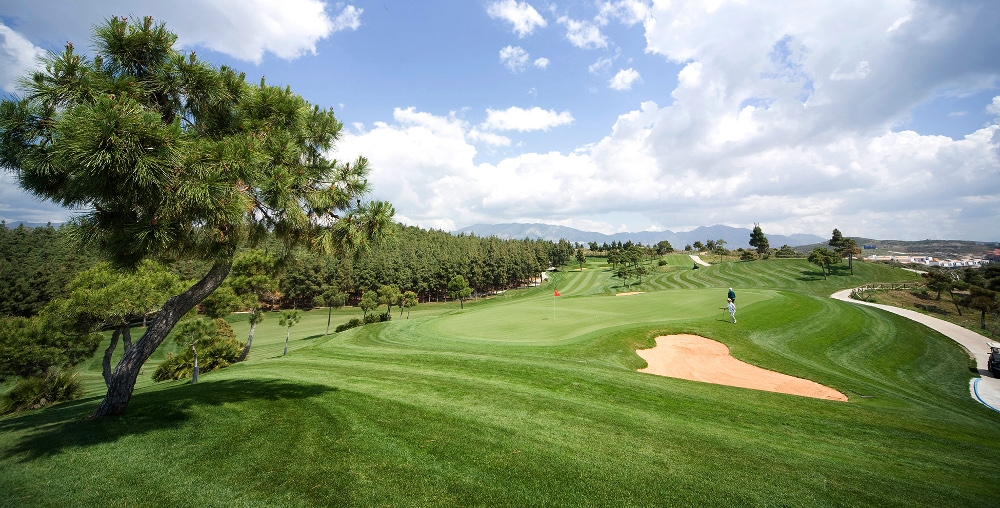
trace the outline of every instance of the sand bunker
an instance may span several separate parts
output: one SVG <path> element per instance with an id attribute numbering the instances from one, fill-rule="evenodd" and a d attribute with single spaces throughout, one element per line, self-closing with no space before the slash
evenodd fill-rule
<path id="1" fill-rule="evenodd" d="M 630 292 L 618 293 L 614 296 L 626 296 L 631 295 L 642 294 L 646 292 L 640 291 L 638 292 Z"/>
<path id="2" fill-rule="evenodd" d="M 644 350 L 637 350 L 636 353 L 648 363 L 647 367 L 638 371 L 659 375 L 697 381 L 832 400 L 847 401 L 847 397 L 838 391 L 811 381 L 763 369 L 740 361 L 730 356 L 728 347 L 721 343 L 695 335 L 671 335 L 656 337 L 656 347 Z"/>

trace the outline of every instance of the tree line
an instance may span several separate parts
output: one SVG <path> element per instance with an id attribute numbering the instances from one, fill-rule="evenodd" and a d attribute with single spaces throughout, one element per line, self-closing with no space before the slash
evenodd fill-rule
<path id="1" fill-rule="evenodd" d="M 269 269 L 275 289 L 260 294 L 261 303 L 270 308 L 291 307 L 313 307 L 315 299 L 334 289 L 347 294 L 347 305 L 359 303 L 364 292 L 386 285 L 395 285 L 403 291 L 413 291 L 422 302 L 446 300 L 449 294 L 448 283 L 457 275 L 462 275 L 476 296 L 532 284 L 548 267 L 563 267 L 575 260 L 573 246 L 565 240 L 554 242 L 546 240 L 505 240 L 494 237 L 483 238 L 471 235 L 454 235 L 444 231 L 398 225 L 392 240 L 374 248 L 364 257 L 341 257 L 308 250 L 284 251 L 275 239 L 265 240 L 263 249 L 280 258 L 269 261 L 276 265 Z M 100 257 L 88 249 L 82 249 L 74 240 L 71 226 L 22 227 L 12 228 L 0 227 L 0 317 L 30 317 L 39 313 L 52 299 L 68 297 L 72 280 L 99 263 Z M 199 279 L 211 267 L 208 262 L 194 260 L 164 261 L 162 269 L 183 281 Z"/>
<path id="2" fill-rule="evenodd" d="M 526 239 L 520 240 L 505 240 L 494 237 L 479 237 L 471 235 L 453 235 L 447 232 L 400 225 L 393 240 L 373 249 L 363 258 L 339 258 L 303 251 L 286 267 L 280 286 L 285 305 L 294 307 L 311 306 L 314 299 L 333 288 L 348 294 L 348 303 L 358 303 L 367 291 L 377 290 L 383 286 L 395 286 L 402 291 L 413 291 L 421 302 L 440 301 L 449 298 L 449 284 L 455 276 L 463 276 L 474 295 L 484 295 L 531 284 L 549 267 L 564 267 L 573 260 L 574 250 L 571 242 Z"/>

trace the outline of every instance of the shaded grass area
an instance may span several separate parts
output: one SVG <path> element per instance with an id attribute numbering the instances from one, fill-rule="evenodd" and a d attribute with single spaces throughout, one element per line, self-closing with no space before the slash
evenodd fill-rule
<path id="1" fill-rule="evenodd" d="M 970 400 L 966 357 L 956 343 L 898 316 L 821 297 L 834 283 L 802 280 L 805 264 L 781 261 L 703 266 L 696 277 L 682 278 L 683 272 L 664 272 L 663 289 L 629 297 L 608 296 L 602 289 L 618 283 L 600 269 L 552 274 L 553 283 L 471 303 L 418 306 L 412 316 L 324 337 L 326 310 L 310 311 L 292 331 L 291 354 L 280 357 L 285 332 L 272 319 L 259 326 L 250 362 L 205 375 L 197 386 L 182 381 L 143 385 L 123 418 L 87 421 L 97 397 L 0 420 L 0 506 L 114 505 L 203 506 L 697 506 L 709 505 L 812 506 L 949 506 L 997 504 L 1000 473 L 982 464 L 999 451 L 995 436 L 1000 417 Z M 851 402 L 843 403 L 666 378 L 635 372 L 645 364 L 634 352 L 665 333 L 697 333 L 723 342 L 743 361 L 829 385 L 849 395 Z M 724 280 L 733 280 L 741 301 L 738 326 L 714 315 L 725 301 Z M 554 284 L 566 290 L 555 304 L 566 320 L 550 323 Z M 346 310 L 334 315 L 343 322 L 357 313 Z M 895 276 L 891 271 L 866 273 L 870 277 Z M 698 286 L 690 291 L 668 286 L 683 284 Z"/>

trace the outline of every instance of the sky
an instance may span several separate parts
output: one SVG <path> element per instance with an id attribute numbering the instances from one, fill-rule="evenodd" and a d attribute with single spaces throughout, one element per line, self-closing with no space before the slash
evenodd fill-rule
<path id="1" fill-rule="evenodd" d="M 905 240 L 938 239 L 1000 241 L 1000 29 L 1000 2 L 924 0 L 612 0 L 556 1 L 481 0 L 324 2 L 319 0 L 179 0 L 174 2 L 121 0 L 48 0 L 44 2 L 0 2 L 0 95 L 17 94 L 16 79 L 37 66 L 36 57 L 72 41 L 77 50 L 90 48 L 92 28 L 108 16 L 152 16 L 178 35 L 177 49 L 246 72 L 248 81 L 287 85 L 314 104 L 332 108 L 345 127 L 331 157 L 342 160 L 369 158 L 374 198 L 393 203 L 399 223 L 452 231 L 477 223 L 546 223 L 605 233 L 691 229 L 718 224 L 747 228 L 759 223 L 765 233 L 830 235 L 836 227 L 846 236 Z M 0 218 L 8 221 L 63 222 L 74 213 L 21 192 L 11 172 L 0 171 Z"/>

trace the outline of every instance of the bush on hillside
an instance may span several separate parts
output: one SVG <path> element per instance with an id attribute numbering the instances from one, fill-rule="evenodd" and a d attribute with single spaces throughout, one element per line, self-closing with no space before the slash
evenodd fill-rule
<path id="1" fill-rule="evenodd" d="M 177 354 L 170 353 L 153 374 L 154 381 L 176 380 L 191 377 L 194 369 L 194 352 L 191 348 L 191 342 L 196 342 L 198 353 L 199 372 L 203 373 L 226 367 L 237 362 L 244 344 L 235 339 L 235 333 L 230 325 L 223 319 L 216 319 L 211 321 L 203 320 L 190 321 L 179 327 L 174 339 L 183 349 Z"/>
<path id="2" fill-rule="evenodd" d="M 36 409 L 60 402 L 79 398 L 83 391 L 81 384 L 76 378 L 78 373 L 67 369 L 51 369 L 43 375 L 26 377 L 18 380 L 12 389 L 5 394 L 0 405 L 0 413 L 5 414 L 31 409 Z"/>
<path id="3" fill-rule="evenodd" d="M 373 313 L 365 316 L 364 321 L 365 324 L 381 322 L 389 321 L 392 317 L 387 313 Z"/>
<path id="4" fill-rule="evenodd" d="M 365 323 L 361 319 L 353 318 L 347 322 L 336 327 L 335 332 L 339 333 L 340 332 L 356 327 L 363 325 Z"/>

